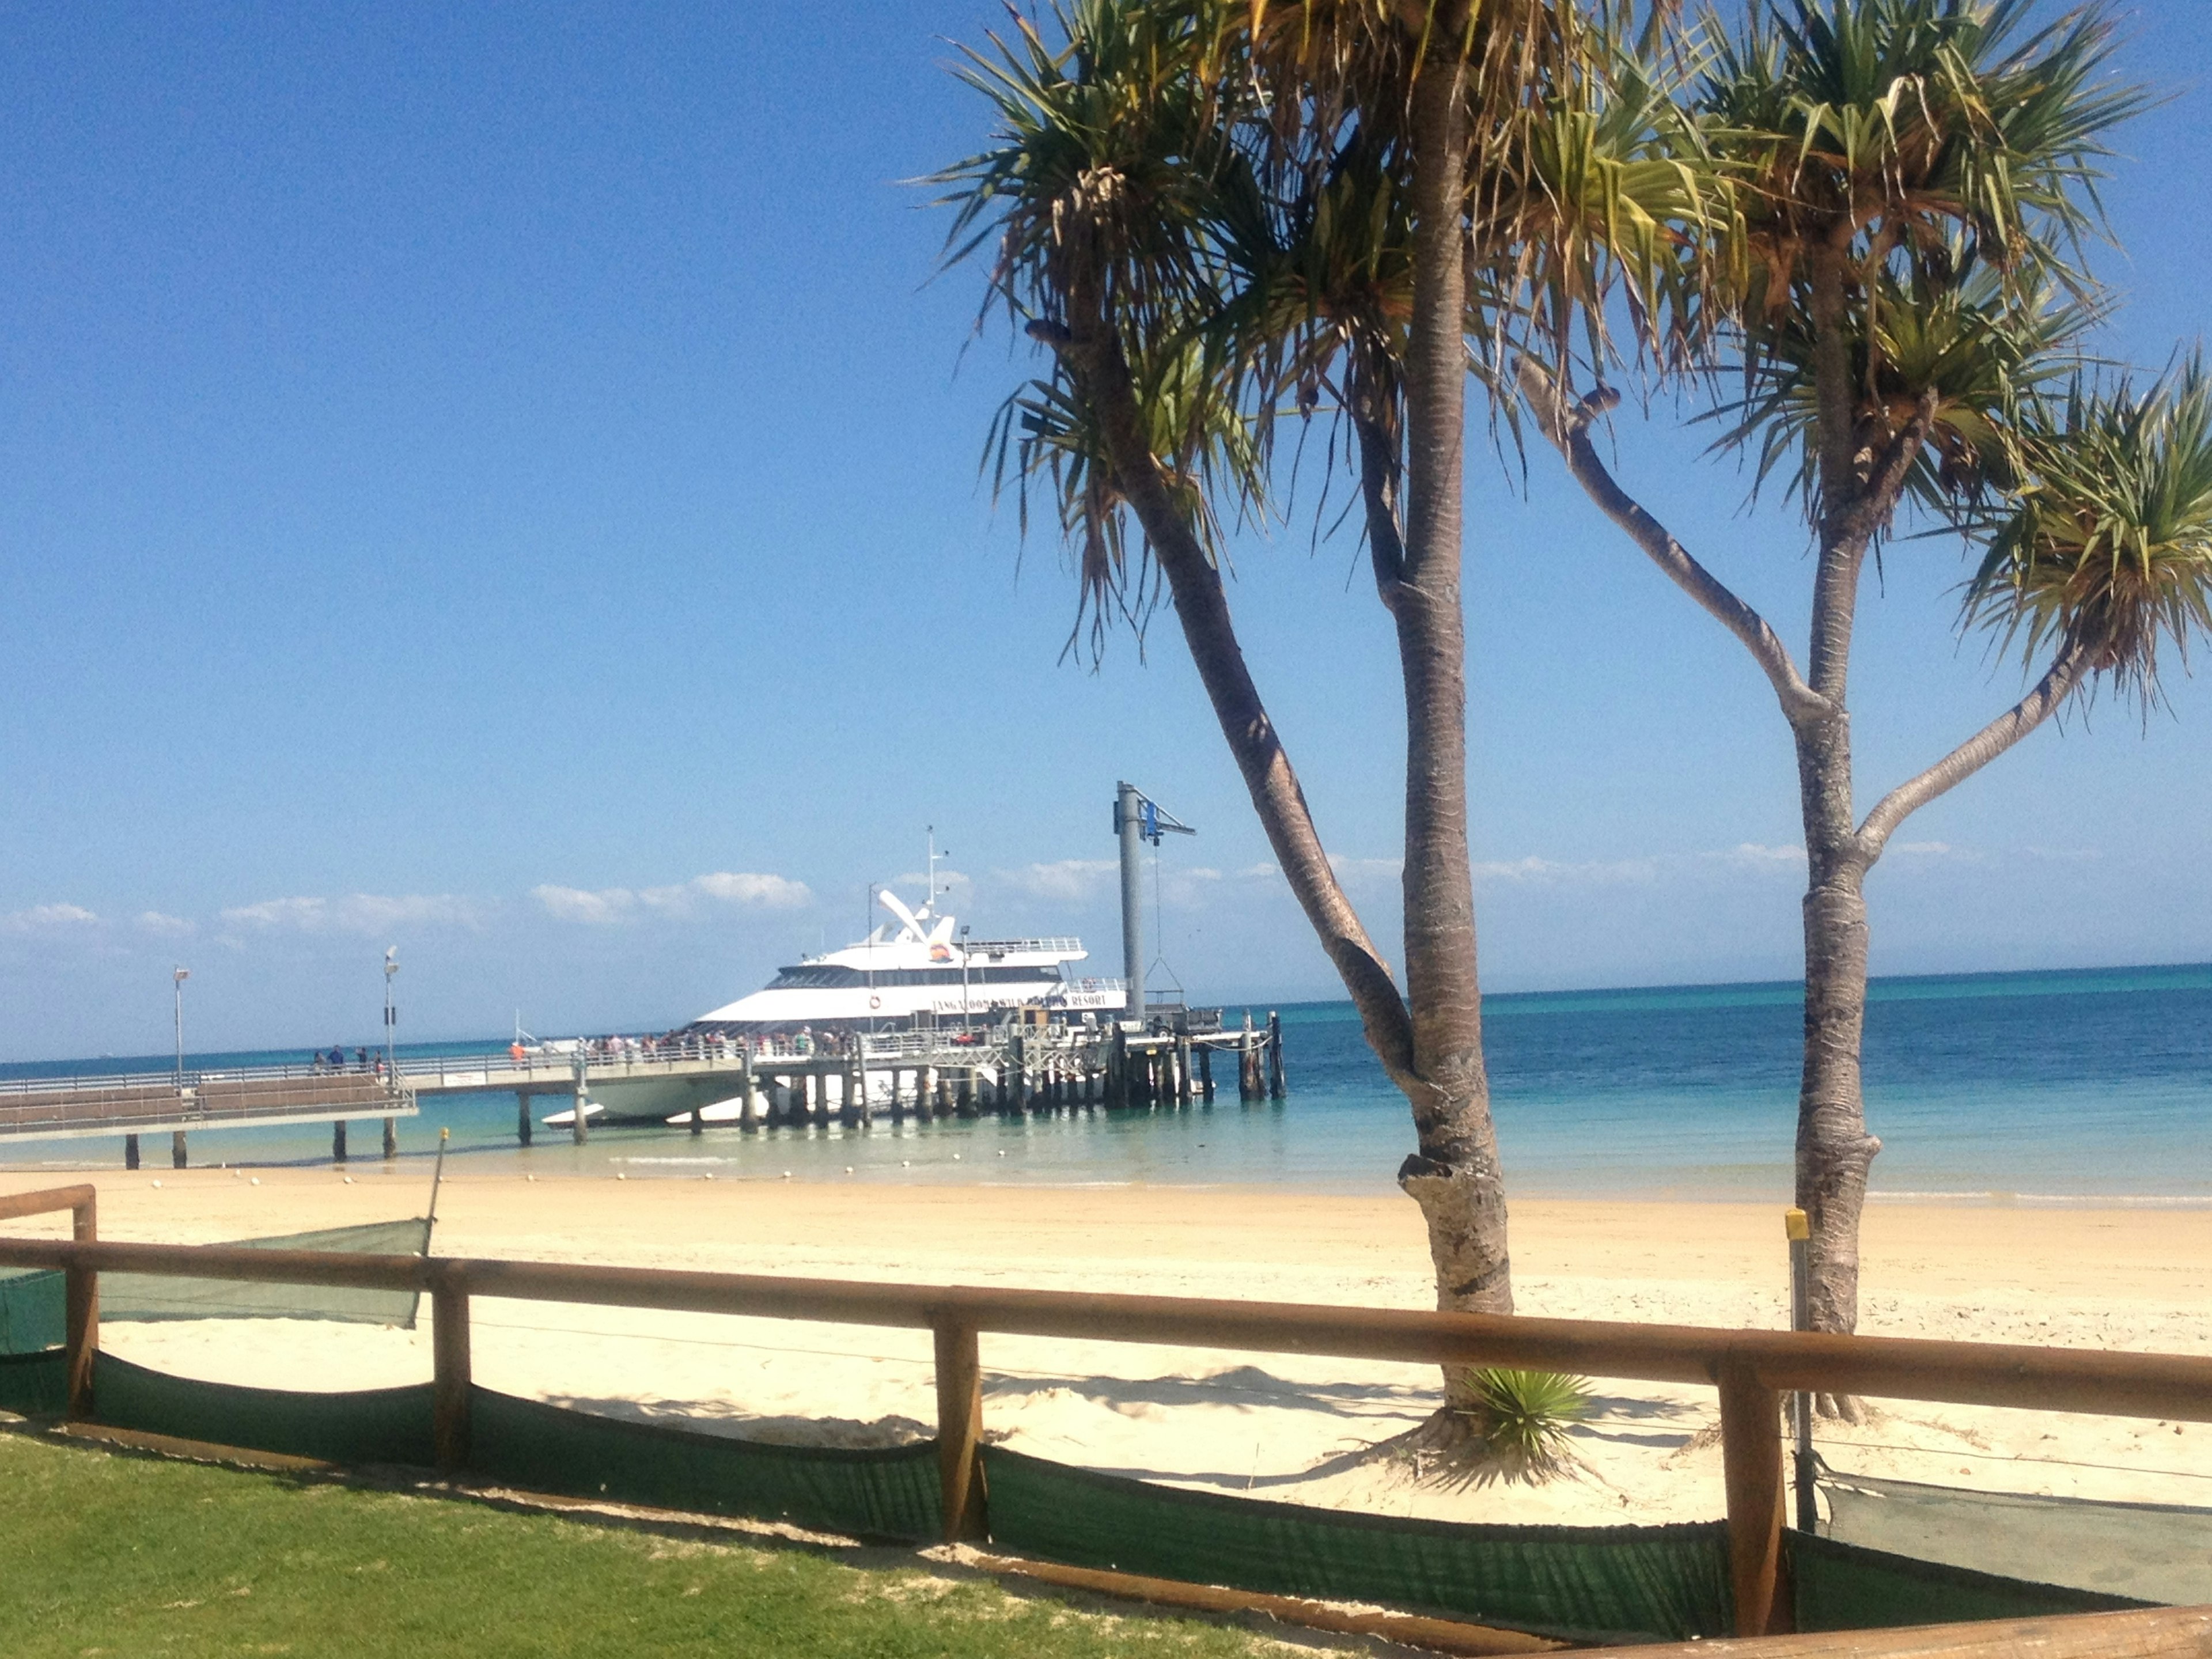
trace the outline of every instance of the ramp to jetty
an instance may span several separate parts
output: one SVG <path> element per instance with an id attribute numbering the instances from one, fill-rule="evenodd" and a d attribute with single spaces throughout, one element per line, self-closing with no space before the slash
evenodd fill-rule
<path id="1" fill-rule="evenodd" d="M 417 1115 L 418 1108 L 411 1089 L 369 1072 L 313 1071 L 295 1066 L 218 1072 L 21 1079 L 0 1083 L 0 1139 L 65 1139 L 146 1132 L 248 1127 L 283 1122 Z"/>

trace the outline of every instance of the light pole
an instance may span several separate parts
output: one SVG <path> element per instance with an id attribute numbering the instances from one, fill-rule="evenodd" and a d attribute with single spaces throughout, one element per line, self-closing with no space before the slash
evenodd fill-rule
<path id="1" fill-rule="evenodd" d="M 963 925 L 959 929 L 962 966 L 963 999 L 963 1031 L 970 1027 L 972 1021 L 969 990 L 969 970 L 967 943 L 970 931 L 968 926 Z"/>
<path id="2" fill-rule="evenodd" d="M 182 985 L 190 976 L 190 970 L 181 966 L 176 966 L 173 974 L 175 1000 L 175 1081 L 180 1092 L 183 1087 L 184 1060 L 181 1010 Z"/>
<path id="3" fill-rule="evenodd" d="M 386 1075 L 387 1087 L 396 1082 L 396 1051 L 395 1048 L 396 1013 L 394 1004 L 393 979 L 398 970 L 395 945 L 386 949 L 384 963 L 385 1004 L 384 1017 L 386 1041 Z"/>
<path id="4" fill-rule="evenodd" d="M 393 982 L 398 969 L 395 945 L 386 949 L 384 964 L 385 1005 L 385 1024 L 386 1040 L 386 1060 L 385 1086 L 388 1094 L 397 1091 L 396 1051 L 396 1014 Z M 395 1118 L 387 1115 L 382 1121 L 382 1155 L 386 1160 L 396 1159 L 398 1150 Z"/>

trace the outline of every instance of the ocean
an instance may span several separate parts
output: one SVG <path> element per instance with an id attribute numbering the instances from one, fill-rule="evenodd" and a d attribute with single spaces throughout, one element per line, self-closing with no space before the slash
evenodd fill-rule
<path id="1" fill-rule="evenodd" d="M 1877 1200 L 2212 1206 L 2212 963 L 2196 966 L 1891 978 L 1872 985 L 1864 1051 L 1868 1116 L 1884 1145 L 1870 1182 Z M 513 1097 L 435 1098 L 400 1127 L 402 1170 L 422 1169 L 447 1127 L 456 1169 L 629 1175 L 634 1178 L 958 1181 L 1046 1185 L 1261 1184 L 1332 1192 L 1386 1192 L 1413 1141 L 1408 1112 L 1367 1050 L 1347 1002 L 1282 1006 L 1290 1092 L 1285 1101 L 1243 1106 L 1232 1097 L 1185 1109 L 770 1130 L 594 1129 L 585 1148 L 541 1126 L 531 1150 L 517 1146 Z M 1790 1190 L 1801 1029 L 1800 988 L 1775 983 L 1492 996 L 1485 1000 L 1486 1047 L 1509 1189 L 1527 1195 L 1786 1201 Z M 329 1159 L 326 1126 L 195 1135 L 193 1164 L 311 1164 Z M 43 1170 L 119 1165 L 120 1141 L 0 1142 L 0 1169 Z M 169 1056 L 0 1066 L 0 1077 L 167 1070 Z M 191 1055 L 209 1067 L 301 1058 L 287 1052 Z M 378 1168 L 374 1122 L 354 1130 L 355 1164 Z M 145 1139 L 149 1177 L 167 1164 L 165 1136 Z M 503 1049 L 504 1037 L 420 1052 Z"/>

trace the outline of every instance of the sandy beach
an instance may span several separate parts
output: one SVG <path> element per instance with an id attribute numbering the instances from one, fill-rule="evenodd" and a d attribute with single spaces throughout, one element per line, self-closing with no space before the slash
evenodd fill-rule
<path id="1" fill-rule="evenodd" d="M 1273 1189 L 563 1179 L 448 1176 L 434 1248 L 442 1253 L 818 1275 L 1417 1307 L 1431 1298 L 1421 1226 L 1410 1202 Z M 1708 1519 L 1723 1507 L 1711 1391 L 1597 1381 L 1593 1413 L 1575 1432 L 1580 1475 L 1540 1486 L 1416 1485 L 1401 1466 L 1349 1455 L 1419 1421 L 1436 1403 L 1438 1380 L 1430 1369 L 1269 1355 L 986 1337 L 986 1430 L 1018 1449 L 1095 1468 L 1307 1503 L 1472 1520 L 1579 1522 Z M 773 1437 L 872 1443 L 924 1433 L 934 1413 L 925 1334 L 481 1300 L 474 1310 L 475 1375 L 486 1386 L 583 1407 Z M 2212 1352 L 2212 1212 L 2197 1209 L 1899 1206 L 1874 1206 L 1865 1225 L 1863 1330 L 1880 1334 L 2183 1352 Z M 1786 1261 L 1778 1213 L 1750 1205 L 1522 1200 L 1512 1212 L 1517 1292 L 1522 1313 L 1768 1328 L 1786 1325 Z M 2200 1504 L 2212 1503 L 2212 1427 L 1879 1401 L 1863 1425 L 1823 1425 L 1821 1451 L 1839 1469 L 1984 1489 Z M 419 1162 L 392 1171 L 367 1161 L 337 1169 L 98 1174 L 103 1237 L 195 1243 L 419 1214 L 428 1183 Z M 102 1340 L 115 1352 L 179 1374 L 301 1389 L 381 1386 L 428 1377 L 428 1333 L 279 1321 L 108 1326 Z M 56 1182 L 18 1173 L 0 1179 L 10 1193 Z"/>

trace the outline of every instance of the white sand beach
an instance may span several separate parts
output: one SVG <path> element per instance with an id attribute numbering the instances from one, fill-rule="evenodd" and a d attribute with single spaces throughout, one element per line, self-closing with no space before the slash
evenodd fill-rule
<path id="1" fill-rule="evenodd" d="M 434 1249 L 442 1253 L 924 1282 L 1096 1289 L 1383 1306 L 1427 1306 L 1431 1286 L 1419 1217 L 1409 1202 L 1249 1188 L 1024 1187 L 489 1177 L 448 1176 Z M 1346 1455 L 1413 1425 L 1437 1402 L 1437 1374 L 1426 1367 L 985 1336 L 987 1432 L 1038 1455 L 1096 1468 L 1305 1503 L 1470 1520 L 1592 1523 L 1712 1518 L 1723 1507 L 1712 1391 L 1597 1380 L 1595 1410 L 1575 1433 L 1581 1476 L 1546 1484 L 1441 1488 Z M 474 1371 L 485 1386 L 557 1402 L 734 1432 L 868 1444 L 927 1432 L 934 1414 L 926 1333 L 479 1300 L 474 1307 Z M 2212 1352 L 2212 1212 L 2189 1210 L 1875 1206 L 1865 1225 L 1863 1330 L 1877 1334 L 2178 1352 Z M 1517 1294 L 1522 1313 L 1734 1327 L 1786 1325 L 1786 1261 L 1778 1213 L 1744 1204 L 1525 1202 L 1512 1212 Z M 1823 1425 L 1820 1449 L 1838 1468 L 1966 1487 L 2212 1504 L 2212 1427 L 1882 1401 L 1862 1426 Z M 102 1237 L 196 1243 L 419 1214 L 426 1188 L 419 1164 L 395 1174 L 367 1162 L 336 1169 L 99 1174 Z M 428 1320 L 415 1332 L 288 1321 L 107 1326 L 102 1340 L 115 1352 L 178 1374 L 307 1390 L 419 1382 L 430 1371 Z M 53 1184 L 18 1173 L 0 1191 Z"/>

